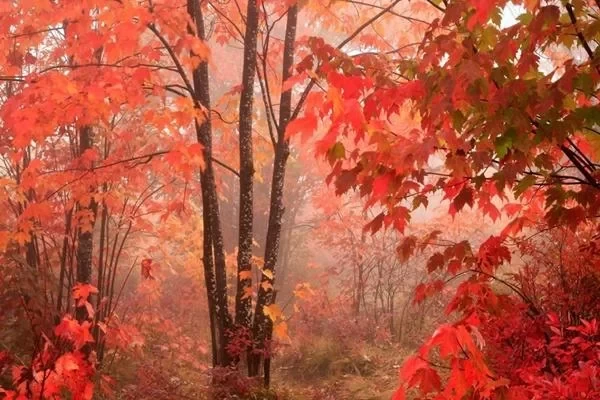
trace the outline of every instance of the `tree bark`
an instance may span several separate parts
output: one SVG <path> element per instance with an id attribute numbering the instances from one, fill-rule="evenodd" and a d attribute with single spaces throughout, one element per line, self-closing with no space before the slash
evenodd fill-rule
<path id="1" fill-rule="evenodd" d="M 106 234 L 109 215 L 107 205 L 102 201 L 102 209 L 100 219 L 100 233 L 98 255 L 98 265 L 97 284 L 98 294 L 96 304 L 96 310 L 95 321 L 103 321 L 104 312 L 101 308 L 102 299 L 104 298 L 104 293 L 105 289 L 103 283 L 104 283 L 105 263 L 105 252 L 106 242 L 108 239 Z M 100 342 L 101 331 L 97 323 L 94 324 L 93 333 L 94 339 L 96 343 Z M 107 185 L 106 182 L 103 186 L 103 191 L 107 193 Z M 100 357 L 98 361 L 101 361 Z"/>
<path id="2" fill-rule="evenodd" d="M 257 0 L 248 0 L 246 19 L 246 28 L 244 38 L 244 52 L 242 78 L 242 88 L 239 107 L 239 161 L 240 165 L 239 194 L 239 222 L 237 283 L 235 323 L 238 329 L 249 329 L 251 322 L 251 313 L 252 297 L 248 295 L 248 291 L 251 287 L 252 281 L 250 274 L 252 266 L 253 228 L 253 186 L 254 172 L 252 134 L 254 91 L 254 82 L 256 71 L 258 20 L 258 13 Z"/>
<path id="3" fill-rule="evenodd" d="M 59 280 L 57 293 L 57 311 L 59 315 L 63 312 L 63 307 L 62 302 L 65 283 L 65 278 L 67 267 L 67 262 L 69 246 L 69 238 L 71 231 L 73 209 L 72 208 L 67 211 L 65 218 L 65 234 L 63 238 L 63 242 L 62 247 L 60 258 L 60 263 Z"/>
<path id="4" fill-rule="evenodd" d="M 228 332 L 231 326 L 231 318 L 228 307 L 225 257 L 217 193 L 212 160 L 212 128 L 209 112 L 204 121 L 196 122 L 195 127 L 198 141 L 203 147 L 203 154 L 205 162 L 205 167 L 200 176 L 203 210 L 203 261 L 211 330 L 211 338 L 213 354 L 213 365 L 226 366 L 230 364 L 230 358 L 227 352 Z M 210 110 L 209 76 L 207 63 L 202 61 L 193 72 L 193 82 L 196 100 L 208 110 Z M 196 33 L 201 40 L 205 40 L 205 30 L 202 10 L 198 1 L 188 0 L 187 5 L 188 12 L 195 24 Z"/>
<path id="5" fill-rule="evenodd" d="M 95 220 L 97 205 L 93 197 L 94 188 L 89 188 L 90 197 L 89 204 L 84 205 L 79 202 L 77 206 L 79 213 L 91 213 L 90 220 L 90 226 L 83 229 L 79 226 L 77 232 L 77 248 L 76 257 L 77 261 L 76 268 L 76 282 L 79 284 L 90 284 L 92 276 L 93 237 L 93 231 Z M 93 131 L 91 126 L 87 125 L 80 129 L 79 136 L 80 157 L 88 150 L 93 149 Z M 82 322 L 90 318 L 86 307 L 76 307 L 76 314 L 78 321 Z"/>
<path id="6" fill-rule="evenodd" d="M 283 199 L 284 184 L 287 160 L 289 155 L 289 142 L 285 135 L 286 129 L 291 117 L 291 90 L 282 91 L 280 100 L 279 121 L 271 187 L 271 194 L 268 225 L 264 259 L 265 261 L 264 269 L 270 271 L 273 277 L 263 274 L 259 288 L 253 327 L 253 337 L 256 348 L 252 353 L 248 363 L 249 375 L 254 376 L 258 375 L 262 358 L 271 357 L 264 352 L 266 341 L 271 339 L 272 331 L 272 324 L 264 312 L 264 307 L 271 305 L 274 301 L 274 276 L 280 244 L 282 221 L 284 212 Z M 283 83 L 290 77 L 293 63 L 298 11 L 298 6 L 295 4 L 288 9 L 284 46 L 282 80 Z M 265 386 L 270 384 L 270 362 L 266 362 L 264 366 Z"/>

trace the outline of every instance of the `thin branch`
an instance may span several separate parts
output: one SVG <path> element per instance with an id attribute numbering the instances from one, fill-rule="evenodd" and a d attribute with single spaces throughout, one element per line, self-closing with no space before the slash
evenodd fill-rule
<path id="1" fill-rule="evenodd" d="M 143 160 L 143 164 L 150 162 L 154 157 L 170 153 L 170 150 L 166 150 L 132 157 L 112 162 L 111 163 L 94 166 L 90 168 L 72 168 L 61 170 L 46 171 L 39 174 L 44 175 L 57 173 L 61 173 L 75 171 L 93 171 L 97 170 L 111 167 L 116 165 L 123 164 L 134 161 Z M 140 163 L 135 164 L 139 165 Z"/>
<path id="2" fill-rule="evenodd" d="M 218 160 L 213 157 L 211 157 L 211 160 L 218 165 L 226 169 L 235 175 L 239 178 L 240 177 L 240 173 L 228 165 Z"/>
<path id="3" fill-rule="evenodd" d="M 446 9 L 445 9 L 440 6 L 436 4 L 431 0 L 426 0 L 427 2 L 435 8 L 444 13 L 445 13 Z"/>
<path id="4" fill-rule="evenodd" d="M 566 2 L 565 6 L 567 10 L 570 20 L 575 30 L 577 36 L 581 44 L 585 50 L 589 57 L 592 66 L 595 62 L 594 53 L 590 46 L 585 37 L 577 25 L 577 21 L 572 4 Z M 600 73 L 600 68 L 598 65 L 594 65 L 595 69 Z"/>
<path id="5" fill-rule="evenodd" d="M 24 77 L 18 76 L 6 76 L 0 75 L 0 81 L 15 82 L 23 82 L 25 81 Z"/>
<path id="6" fill-rule="evenodd" d="M 392 8 L 398 4 L 402 0 L 395 0 L 379 12 L 357 28 L 354 32 L 341 42 L 337 45 L 336 49 L 341 50 L 345 45 L 351 41 L 357 36 L 365 29 L 384 15 L 389 12 Z M 302 94 L 290 118 L 290 121 L 294 120 L 298 115 L 304 103 L 307 99 L 310 92 L 316 83 L 316 79 L 312 78 Z"/>
<path id="7" fill-rule="evenodd" d="M 214 5 L 210 0 L 208 3 L 215 11 L 218 14 L 233 26 L 237 33 L 239 34 L 240 38 L 244 38 L 244 35 L 240 28 L 227 16 L 227 14 L 219 10 L 219 8 Z"/>
<path id="8" fill-rule="evenodd" d="M 194 88 L 186 74 L 184 69 L 179 59 L 171 46 L 164 36 L 161 34 L 153 23 L 147 25 L 148 27 L 165 47 L 170 57 L 174 63 L 179 74 L 184 82 L 187 89 L 191 94 L 193 100 L 199 108 L 202 108 L 197 99 L 196 98 Z"/>
<path id="9" fill-rule="evenodd" d="M 274 137 L 273 124 L 277 122 L 274 120 L 273 111 L 272 106 L 268 97 L 268 93 L 263 81 L 266 81 L 266 76 L 264 80 L 258 67 L 258 65 L 256 70 L 259 84 L 261 91 L 261 95 L 266 112 L 268 130 L 273 147 L 275 147 L 277 142 L 275 136 Z"/>
<path id="10" fill-rule="evenodd" d="M 420 19 L 404 15 L 392 10 L 388 10 L 388 13 L 395 16 L 406 20 L 412 22 L 417 22 L 429 25 L 431 23 L 430 22 Z M 371 4 L 366 2 L 355 0 L 342 0 L 346 2 L 353 4 L 366 6 L 378 9 L 384 9 L 384 7 L 380 5 L 376 4 Z"/>

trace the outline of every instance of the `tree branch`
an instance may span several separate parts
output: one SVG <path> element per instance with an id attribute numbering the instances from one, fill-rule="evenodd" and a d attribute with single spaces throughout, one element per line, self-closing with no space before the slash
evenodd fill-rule
<path id="1" fill-rule="evenodd" d="M 356 30 L 345 39 L 337 45 L 336 49 L 341 50 L 345 45 L 351 41 L 357 36 L 365 29 L 384 15 L 389 12 L 392 8 L 398 4 L 402 0 L 394 0 L 390 4 L 357 28 Z M 303 92 L 290 118 L 290 121 L 294 120 L 298 116 L 300 111 L 310 92 L 316 83 L 316 79 L 312 78 L 307 86 Z"/>

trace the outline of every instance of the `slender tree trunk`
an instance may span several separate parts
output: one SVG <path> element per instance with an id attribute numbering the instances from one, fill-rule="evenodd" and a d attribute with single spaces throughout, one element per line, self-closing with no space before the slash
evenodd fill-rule
<path id="1" fill-rule="evenodd" d="M 35 244 L 36 240 L 36 236 L 33 230 L 28 232 L 30 236 L 30 240 L 26 243 L 25 248 L 25 259 L 28 267 L 34 270 L 37 270 L 39 257 L 37 253 Z M 23 203 L 19 203 L 18 210 L 20 216 L 25 210 L 27 203 L 33 202 L 33 191 L 30 189 L 26 194 L 26 199 Z M 29 147 L 24 151 L 23 158 L 23 166 L 21 171 L 25 171 L 29 165 L 31 160 L 30 155 L 30 151 Z M 17 183 L 20 183 L 20 172 L 17 172 Z"/>
<path id="2" fill-rule="evenodd" d="M 282 238 L 280 248 L 279 257 L 282 259 L 279 271 L 278 271 L 277 290 L 282 290 L 287 280 L 289 269 L 290 251 L 290 247 L 292 235 L 295 219 L 295 212 L 294 215 L 286 221 Z"/>
<path id="3" fill-rule="evenodd" d="M 264 372 L 263 382 L 266 387 L 270 386 L 271 376 L 271 359 L 270 354 L 272 350 L 270 343 L 271 343 L 273 334 L 273 323 L 269 318 L 266 321 L 266 329 L 265 327 L 266 333 L 265 341 L 267 344 L 267 352 L 268 356 L 265 356 L 263 368 Z M 272 302 L 275 303 L 277 295 L 277 291 L 273 289 L 272 298 Z"/>
<path id="4" fill-rule="evenodd" d="M 242 79 L 242 88 L 239 107 L 239 161 L 240 166 L 239 193 L 239 223 L 237 285 L 235 322 L 238 328 L 249 329 L 251 322 L 251 313 L 252 297 L 248 295 L 248 291 L 251 287 L 252 281 L 250 274 L 252 265 L 253 227 L 253 186 L 254 172 L 252 134 L 254 91 L 254 82 L 256 71 L 258 20 L 258 13 L 257 0 L 248 0 L 246 19 L 246 27 L 244 41 L 244 53 Z"/>
<path id="5" fill-rule="evenodd" d="M 83 230 L 79 220 L 76 232 L 76 268 L 75 275 L 76 283 L 81 284 L 90 284 L 92 276 L 93 238 L 93 233 L 97 209 L 97 205 L 93 197 L 96 188 L 90 187 L 88 191 L 90 198 L 86 205 L 78 201 L 75 207 L 76 212 L 82 215 L 89 212 L 89 215 L 85 217 L 90 219 L 89 224 Z M 90 125 L 84 125 L 79 130 L 79 138 L 78 155 L 81 157 L 88 150 L 93 149 L 93 127 Z M 77 320 L 81 322 L 90 318 L 86 308 L 76 306 L 75 312 Z M 102 48 L 97 48 L 93 55 L 93 59 L 98 62 L 101 60 L 102 52 Z M 65 35 L 67 37 L 69 22 L 65 20 L 63 24 Z M 70 57 L 69 64 L 76 64 L 77 62 L 74 57 Z M 84 165 L 83 168 L 90 168 L 92 165 Z M 82 10 L 82 12 L 86 12 L 90 10 Z"/>
<path id="6" fill-rule="evenodd" d="M 80 284 L 90 284 L 92 276 L 93 237 L 93 231 L 97 205 L 92 195 L 94 189 L 90 187 L 90 198 L 88 204 L 79 203 L 77 208 L 80 215 L 86 213 L 91 214 L 85 218 L 90 218 L 89 225 L 83 229 L 78 225 L 77 238 L 77 248 L 76 281 Z M 88 125 L 81 128 L 79 134 L 79 139 L 80 157 L 84 152 L 93 148 L 93 134 L 92 127 Z M 89 319 L 88 313 L 86 307 L 77 307 L 76 312 L 77 318 L 80 322 Z"/>
<path id="7" fill-rule="evenodd" d="M 217 193 L 212 160 L 212 127 L 209 114 L 205 120 L 195 125 L 198 143 L 202 144 L 205 167 L 200 176 L 203 210 L 203 258 L 205 281 L 206 285 L 213 356 L 213 365 L 226 366 L 230 364 L 230 358 L 227 352 L 227 335 L 231 325 L 231 318 L 228 306 L 225 257 Z M 193 82 L 196 100 L 210 111 L 209 75 L 207 63 L 202 61 L 193 72 Z M 205 40 L 205 30 L 202 10 L 198 1 L 188 0 L 187 6 L 189 14 L 195 23 L 196 33 L 200 39 Z"/>
<path id="8" fill-rule="evenodd" d="M 98 295 L 96 303 L 96 321 L 102 321 L 104 312 L 101 308 L 101 304 L 105 289 L 103 284 L 104 280 L 105 266 L 105 253 L 104 249 L 106 245 L 106 228 L 108 221 L 108 210 L 106 205 L 103 201 L 102 208 L 100 226 L 100 234 L 98 256 L 98 270 L 97 283 Z M 100 334 L 101 334 L 98 324 L 95 323 L 93 333 L 96 343 L 99 343 Z M 105 183 L 103 187 L 104 192 L 108 191 Z"/>
<path id="9" fill-rule="evenodd" d="M 250 376 L 255 376 L 259 374 L 261 359 L 265 354 L 265 342 L 271 338 L 272 332 L 272 324 L 264 312 L 264 307 L 274 303 L 274 292 L 273 287 L 275 270 L 280 243 L 282 222 L 284 212 L 283 199 L 284 183 L 287 161 L 289 154 L 289 142 L 285 136 L 285 132 L 291 116 L 291 90 L 282 91 L 280 102 L 280 110 L 278 130 L 278 139 L 276 144 L 271 189 L 269 220 L 265 249 L 265 264 L 264 269 L 271 271 L 272 277 L 263 274 L 259 288 L 253 327 L 253 336 L 255 345 L 259 348 L 252 352 L 248 365 Z M 293 61 L 298 11 L 298 6 L 295 4 L 288 9 L 284 46 L 282 80 L 284 82 L 290 77 Z M 265 385 L 270 385 L 270 362 L 264 363 Z"/>
<path id="10" fill-rule="evenodd" d="M 63 239 L 63 243 L 61 252 L 60 261 L 59 281 L 58 285 L 57 306 L 57 311 L 60 315 L 63 311 L 63 294 L 65 283 L 65 277 L 67 268 L 67 264 L 69 245 L 69 239 L 71 232 L 72 218 L 73 210 L 72 208 L 66 213 L 65 220 L 65 234 Z"/>

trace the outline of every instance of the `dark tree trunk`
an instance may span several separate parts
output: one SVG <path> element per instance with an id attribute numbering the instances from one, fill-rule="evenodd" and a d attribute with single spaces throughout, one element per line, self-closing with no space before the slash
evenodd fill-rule
<path id="1" fill-rule="evenodd" d="M 60 259 L 60 266 L 58 287 L 57 304 L 57 311 L 59 315 L 63 312 L 63 294 L 65 283 L 65 277 L 67 269 L 67 263 L 69 247 L 69 239 L 71 232 L 72 218 L 73 210 L 72 208 L 66 213 L 65 220 L 65 235 L 64 235 Z"/>
<path id="2" fill-rule="evenodd" d="M 239 197 L 239 223 L 237 284 L 236 297 L 236 307 L 235 322 L 238 328 L 250 329 L 251 321 L 251 313 L 252 297 L 247 293 L 253 283 L 250 274 L 252 266 L 253 228 L 253 188 L 254 170 L 252 136 L 254 91 L 254 82 L 256 71 L 258 20 L 258 13 L 257 0 L 248 0 L 246 19 L 246 27 L 244 41 L 244 53 L 242 79 L 242 88 L 239 107 L 239 158 L 240 162 Z"/>
<path id="3" fill-rule="evenodd" d="M 89 225 L 82 229 L 80 221 L 77 221 L 76 238 L 76 261 L 75 284 L 90 284 L 92 276 L 93 238 L 93 233 L 97 209 L 97 205 L 93 196 L 97 188 L 91 186 L 88 190 L 90 198 L 86 205 L 78 201 L 74 210 L 81 215 L 87 213 L 91 214 L 86 218 L 90 218 Z M 79 130 L 79 138 L 78 155 L 81 157 L 88 150 L 93 149 L 94 136 L 92 125 L 84 125 Z M 90 319 L 86 307 L 80 307 L 76 305 L 75 313 L 77 320 L 81 322 Z M 103 48 L 98 48 L 94 51 L 93 60 L 97 62 L 101 60 Z M 63 24 L 66 38 L 67 37 L 69 22 L 65 20 Z M 77 61 L 72 55 L 69 60 L 69 64 L 76 64 Z M 91 169 L 94 165 L 83 165 L 82 167 Z M 90 10 L 82 10 L 82 12 L 86 12 Z"/>
<path id="4" fill-rule="evenodd" d="M 106 243 L 108 239 L 106 234 L 109 214 L 106 204 L 103 201 L 102 206 L 102 210 L 100 220 L 100 233 L 98 253 L 98 266 L 97 283 L 98 295 L 96 303 L 96 316 L 95 314 L 96 321 L 103 321 L 104 312 L 101 308 L 102 299 L 104 298 L 105 290 L 104 284 L 105 262 L 105 251 Z M 96 343 L 100 343 L 101 330 L 99 328 L 98 324 L 95 324 L 93 330 L 93 335 Z M 103 184 L 103 191 L 107 193 L 107 185 Z M 101 361 L 100 357 L 98 361 Z"/>
<path id="5" fill-rule="evenodd" d="M 36 242 L 37 238 L 34 231 L 29 231 L 30 239 L 26 246 L 26 261 L 29 267 L 35 270 L 39 267 L 39 255 L 36 246 Z M 29 148 L 24 152 L 23 159 L 23 171 L 26 170 L 29 165 L 31 160 L 30 150 Z M 32 203 L 34 200 L 34 193 L 32 188 L 26 194 L 27 203 Z M 22 213 L 26 207 L 25 204 L 20 208 L 20 213 Z"/>
<path id="6" fill-rule="evenodd" d="M 253 338 L 257 348 L 252 352 L 248 365 L 250 377 L 258 375 L 261 361 L 267 353 L 265 347 L 266 341 L 270 340 L 272 333 L 272 323 L 264 313 L 264 307 L 270 305 L 274 302 L 274 276 L 280 244 L 282 221 L 284 211 L 283 200 L 284 183 L 287 161 L 289 154 L 289 142 L 285 136 L 286 129 L 292 114 L 291 105 L 292 90 L 282 92 L 280 102 L 280 111 L 272 179 L 271 186 L 271 194 L 267 235 L 264 258 L 265 262 L 264 269 L 270 271 L 273 277 L 263 274 L 259 288 L 253 327 Z M 293 5 L 288 11 L 283 60 L 282 82 L 290 78 L 293 61 L 298 11 L 298 5 Z M 270 362 L 264 363 L 265 385 L 269 385 L 270 375 Z"/>
<path id="7" fill-rule="evenodd" d="M 90 199 L 88 204 L 83 204 L 79 203 L 77 208 L 79 213 L 90 213 L 90 225 L 83 229 L 79 225 L 77 232 L 77 244 L 76 257 L 77 261 L 76 268 L 76 282 L 79 284 L 90 284 L 92 276 L 93 237 L 93 231 L 95 220 L 97 205 L 92 195 L 95 188 L 90 188 Z M 92 127 L 88 125 L 81 128 L 79 134 L 79 141 L 80 157 L 86 151 L 92 149 L 93 145 L 93 134 Z M 82 306 L 76 308 L 76 315 L 79 322 L 90 319 L 86 308 Z M 87 164 L 84 168 L 91 168 Z"/>
<path id="8" fill-rule="evenodd" d="M 225 258 L 218 200 L 212 160 L 212 127 L 210 119 L 210 113 L 208 113 L 205 120 L 195 125 L 198 143 L 202 144 L 205 167 L 200 176 L 203 208 L 203 261 L 211 330 L 211 337 L 214 365 L 225 366 L 229 365 L 230 358 L 227 352 L 227 334 L 232 322 L 228 306 Z M 207 63 L 202 61 L 193 72 L 193 82 L 196 100 L 208 110 L 210 110 L 209 76 Z M 200 39 L 205 40 L 205 30 L 202 10 L 198 1 L 188 0 L 188 12 L 196 26 L 196 33 Z"/>

